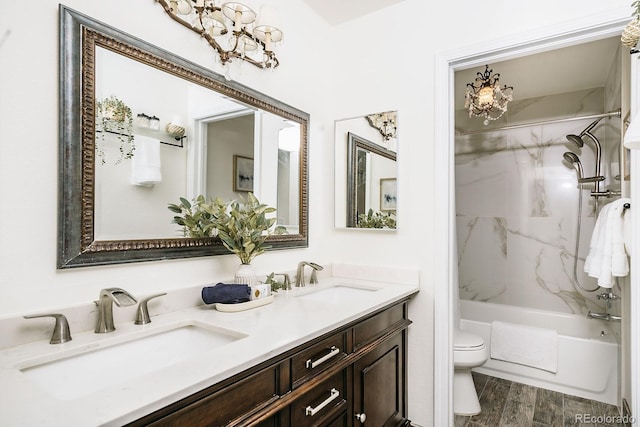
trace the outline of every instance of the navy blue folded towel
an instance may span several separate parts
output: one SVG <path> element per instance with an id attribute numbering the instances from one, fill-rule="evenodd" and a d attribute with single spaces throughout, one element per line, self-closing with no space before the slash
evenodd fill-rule
<path id="1" fill-rule="evenodd" d="M 250 301 L 250 287 L 245 284 L 229 284 L 219 283 L 214 286 L 210 286 L 202 288 L 202 299 L 205 304 L 221 303 L 230 304 L 240 303 Z"/>

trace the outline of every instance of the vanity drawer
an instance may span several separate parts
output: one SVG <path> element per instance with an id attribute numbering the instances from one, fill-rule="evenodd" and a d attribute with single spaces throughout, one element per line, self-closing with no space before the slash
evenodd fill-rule
<path id="1" fill-rule="evenodd" d="M 379 313 L 368 319 L 354 326 L 353 330 L 354 338 L 354 350 L 361 346 L 372 340 L 383 333 L 387 329 L 399 322 L 402 322 L 406 317 L 406 303 L 399 304 Z"/>
<path id="2" fill-rule="evenodd" d="M 292 374 L 293 388 L 295 389 L 307 379 L 319 372 L 334 365 L 338 361 L 346 357 L 346 352 L 347 336 L 346 332 L 342 332 L 333 335 L 299 352 L 292 357 Z"/>
<path id="3" fill-rule="evenodd" d="M 346 411 L 347 405 L 346 395 L 347 389 L 347 373 L 345 369 L 314 387 L 299 398 L 291 405 L 291 426 L 301 426 L 310 427 L 331 425 L 337 414 Z"/>
<path id="4" fill-rule="evenodd" d="M 247 377 L 238 380 L 228 386 L 209 394 L 205 390 L 202 397 L 192 402 L 185 401 L 176 403 L 167 408 L 170 413 L 154 422 L 143 419 L 138 421 L 137 425 L 189 427 L 204 426 L 219 426 L 226 425 L 233 421 L 237 422 L 247 415 L 258 411 L 276 401 L 286 390 L 280 390 L 282 383 L 286 383 L 287 371 L 284 364 L 278 364 L 259 371 Z M 262 425 L 266 426 L 273 425 L 274 420 L 266 420 Z"/>

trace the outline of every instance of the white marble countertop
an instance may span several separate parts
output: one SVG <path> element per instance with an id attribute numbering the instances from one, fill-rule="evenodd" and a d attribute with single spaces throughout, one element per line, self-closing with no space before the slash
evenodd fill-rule
<path id="1" fill-rule="evenodd" d="M 382 274 L 379 281 L 340 277 L 323 278 L 320 284 L 277 294 L 272 303 L 246 311 L 230 313 L 217 311 L 213 306 L 197 306 L 154 316 L 150 324 L 139 326 L 131 322 L 116 324 L 117 331 L 106 334 L 96 334 L 91 331 L 72 333 L 73 340 L 65 344 L 51 345 L 45 339 L 0 350 L 0 426 L 81 426 L 102 425 L 115 426 L 130 422 L 321 335 L 419 291 L 418 280 L 402 280 L 395 284 Z M 163 369 L 146 374 L 132 376 L 124 382 L 104 387 L 85 395 L 71 398 L 60 398 L 28 378 L 20 369 L 77 353 L 81 354 L 141 336 L 169 330 L 185 324 L 193 324 L 230 331 L 238 337 L 235 341 L 211 350 L 191 355 Z M 376 288 L 376 292 L 367 292 L 357 298 L 322 303 L 297 296 L 339 284 Z M 96 366 L 95 370 L 118 370 L 118 366 Z M 135 358 L 148 356 L 136 353 Z"/>

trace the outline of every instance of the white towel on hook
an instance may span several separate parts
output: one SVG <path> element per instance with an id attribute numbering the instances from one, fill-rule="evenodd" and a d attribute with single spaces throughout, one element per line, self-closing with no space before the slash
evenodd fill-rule
<path id="1" fill-rule="evenodd" d="M 621 198 L 602 207 L 597 219 L 591 240 L 589 253 L 585 261 L 584 270 L 591 277 L 596 278 L 599 286 L 611 289 L 614 283 L 613 277 L 625 277 L 629 272 L 629 264 L 624 242 L 624 203 L 630 203 L 629 199 Z"/>
<path id="2" fill-rule="evenodd" d="M 160 152 L 160 141 L 156 139 L 139 135 L 135 135 L 135 150 L 132 157 L 131 174 L 131 184 L 141 186 L 152 186 L 162 182 Z"/>
<path id="3" fill-rule="evenodd" d="M 608 213 L 609 205 L 604 205 L 601 209 L 596 221 L 592 234 L 590 243 L 589 252 L 585 260 L 584 267 L 584 271 L 588 273 L 592 277 L 599 277 L 602 264 L 604 245 L 605 230 L 608 217 Z"/>
<path id="4" fill-rule="evenodd" d="M 614 206 L 610 213 L 610 220 L 612 223 L 612 249 L 611 272 L 613 276 L 622 277 L 629 275 L 629 262 L 628 255 L 625 248 L 625 221 L 629 221 L 630 217 L 626 215 L 624 205 L 631 202 L 629 198 L 621 198 L 614 202 Z"/>

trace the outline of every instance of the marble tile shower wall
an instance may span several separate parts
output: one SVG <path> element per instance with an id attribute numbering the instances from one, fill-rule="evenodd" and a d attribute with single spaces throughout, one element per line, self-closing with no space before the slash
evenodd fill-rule
<path id="1" fill-rule="evenodd" d="M 591 145 L 580 148 L 566 141 L 566 134 L 579 134 L 592 120 L 569 122 L 460 136 L 456 140 L 456 199 L 460 298 L 513 305 L 565 313 L 586 314 L 588 310 L 603 311 L 604 307 L 596 298 L 596 294 L 578 291 L 573 274 L 578 216 L 579 191 L 576 170 L 563 162 L 563 152 L 573 151 L 580 157 L 586 176 L 593 176 L 595 168 L 595 155 Z M 595 288 L 595 281 L 582 271 L 595 221 L 593 197 L 588 196 L 593 184 L 585 184 L 582 193 L 581 231 L 576 272 L 579 283 L 589 289 Z M 612 133 L 607 118 L 603 120 L 594 133 L 603 143 L 603 152 L 614 152 L 604 140 L 605 133 Z M 612 171 L 617 170 L 616 158 L 604 160 L 607 165 L 603 170 Z M 616 183 L 609 178 L 603 188 Z"/>

